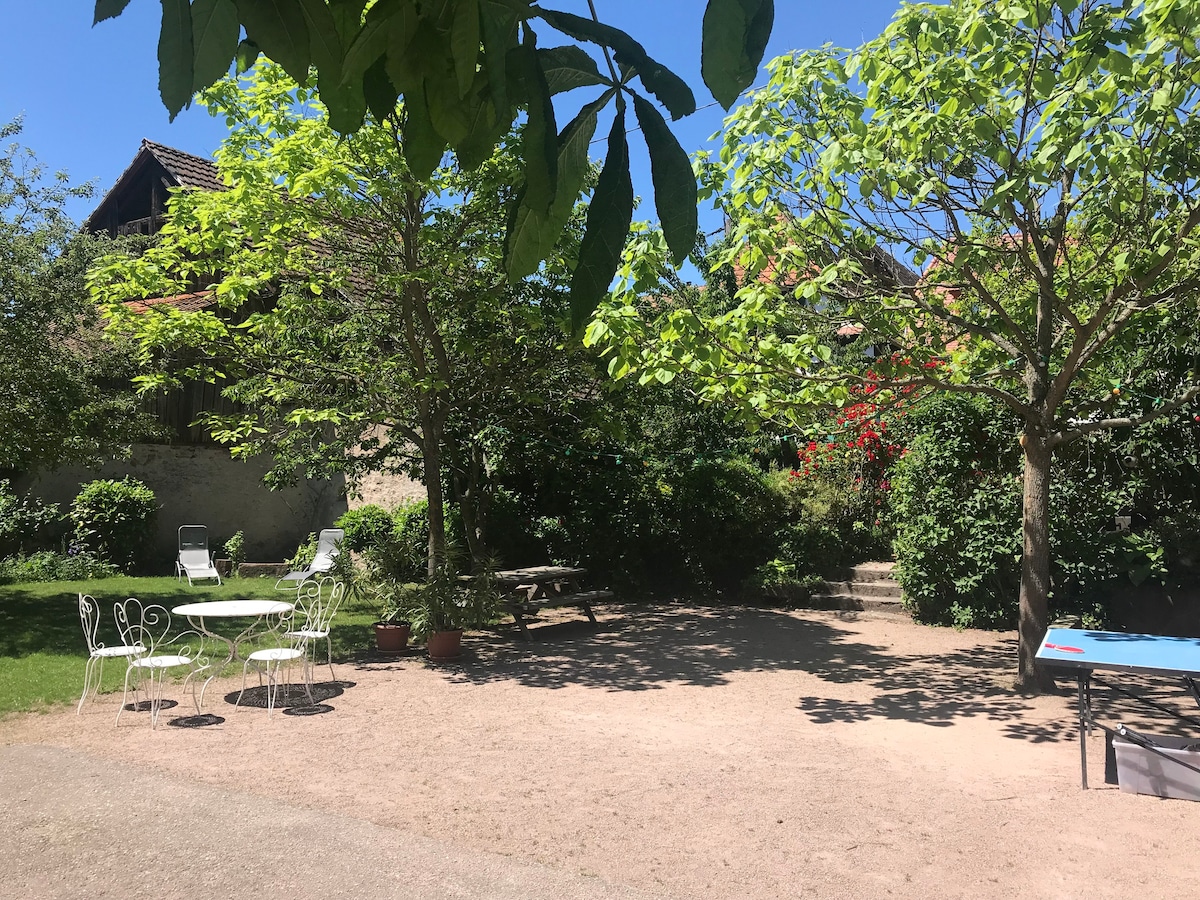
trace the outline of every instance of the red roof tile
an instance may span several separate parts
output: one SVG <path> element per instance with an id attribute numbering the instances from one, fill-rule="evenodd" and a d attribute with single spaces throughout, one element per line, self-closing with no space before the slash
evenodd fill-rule
<path id="1" fill-rule="evenodd" d="M 123 304 L 134 312 L 143 313 L 155 306 L 166 304 L 182 312 L 194 312 L 203 310 L 216 305 L 216 298 L 213 291 L 204 291 L 163 297 L 127 301 Z"/>

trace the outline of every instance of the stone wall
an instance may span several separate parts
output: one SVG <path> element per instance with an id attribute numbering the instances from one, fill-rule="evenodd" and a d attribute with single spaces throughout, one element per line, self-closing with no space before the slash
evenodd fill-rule
<path id="1" fill-rule="evenodd" d="M 98 469 L 69 467 L 16 482 L 14 488 L 62 505 L 65 512 L 82 484 L 98 478 L 121 478 L 128 475 L 141 481 L 154 491 L 159 504 L 153 554 L 155 570 L 171 574 L 177 551 L 177 529 L 184 524 L 205 524 L 208 528 L 210 548 L 217 551 L 220 543 L 240 529 L 245 534 L 247 560 L 272 561 L 287 559 L 308 534 L 329 526 L 347 509 L 342 480 L 303 481 L 283 491 L 268 491 L 261 479 L 271 465 L 269 459 L 233 460 L 226 449 L 215 446 L 134 445 L 129 461 L 111 462 Z"/>

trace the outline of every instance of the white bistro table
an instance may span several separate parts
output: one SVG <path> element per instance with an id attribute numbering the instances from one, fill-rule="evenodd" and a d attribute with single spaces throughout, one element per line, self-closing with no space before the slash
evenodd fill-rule
<path id="1" fill-rule="evenodd" d="M 174 607 L 171 613 L 186 617 L 192 628 L 205 635 L 223 643 L 228 647 L 228 655 L 219 667 L 214 667 L 201 692 L 201 706 L 205 689 L 224 666 L 238 658 L 238 645 L 245 641 L 260 629 L 261 624 L 266 621 L 265 631 L 277 632 L 287 615 L 294 611 L 294 604 L 288 601 L 245 600 L 225 600 L 190 603 Z M 216 633 L 206 626 L 206 619 L 250 619 L 249 624 L 233 638 Z"/>

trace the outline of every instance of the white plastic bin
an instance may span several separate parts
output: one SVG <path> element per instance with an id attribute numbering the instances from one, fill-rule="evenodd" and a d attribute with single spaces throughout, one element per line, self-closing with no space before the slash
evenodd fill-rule
<path id="1" fill-rule="evenodd" d="M 1118 736 L 1113 737 L 1113 746 L 1115 751 L 1119 786 L 1122 791 L 1170 798 L 1200 801 L 1200 773 L 1172 762 Z M 1146 734 L 1164 754 L 1200 768 L 1200 751 L 1179 748 L 1200 745 L 1200 739 L 1193 737 L 1177 737 Z"/>

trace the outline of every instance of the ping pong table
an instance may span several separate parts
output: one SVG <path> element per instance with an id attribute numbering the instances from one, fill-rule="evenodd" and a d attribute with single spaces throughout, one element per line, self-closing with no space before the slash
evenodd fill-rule
<path id="1" fill-rule="evenodd" d="M 1091 699 L 1092 671 L 1103 670 L 1159 676 L 1181 677 L 1193 697 L 1200 706 L 1200 689 L 1197 684 L 1200 674 L 1200 639 L 1139 634 L 1052 628 L 1048 630 L 1036 656 L 1041 663 L 1058 668 L 1074 669 L 1078 679 L 1078 703 L 1082 788 L 1088 789 L 1086 737 L 1096 726 L 1113 735 L 1116 731 L 1094 720 Z M 1119 689 L 1123 694 L 1199 727 L 1200 722 L 1123 689 Z M 1195 768 L 1144 744 L 1140 744 L 1147 750 L 1188 768 Z"/>

